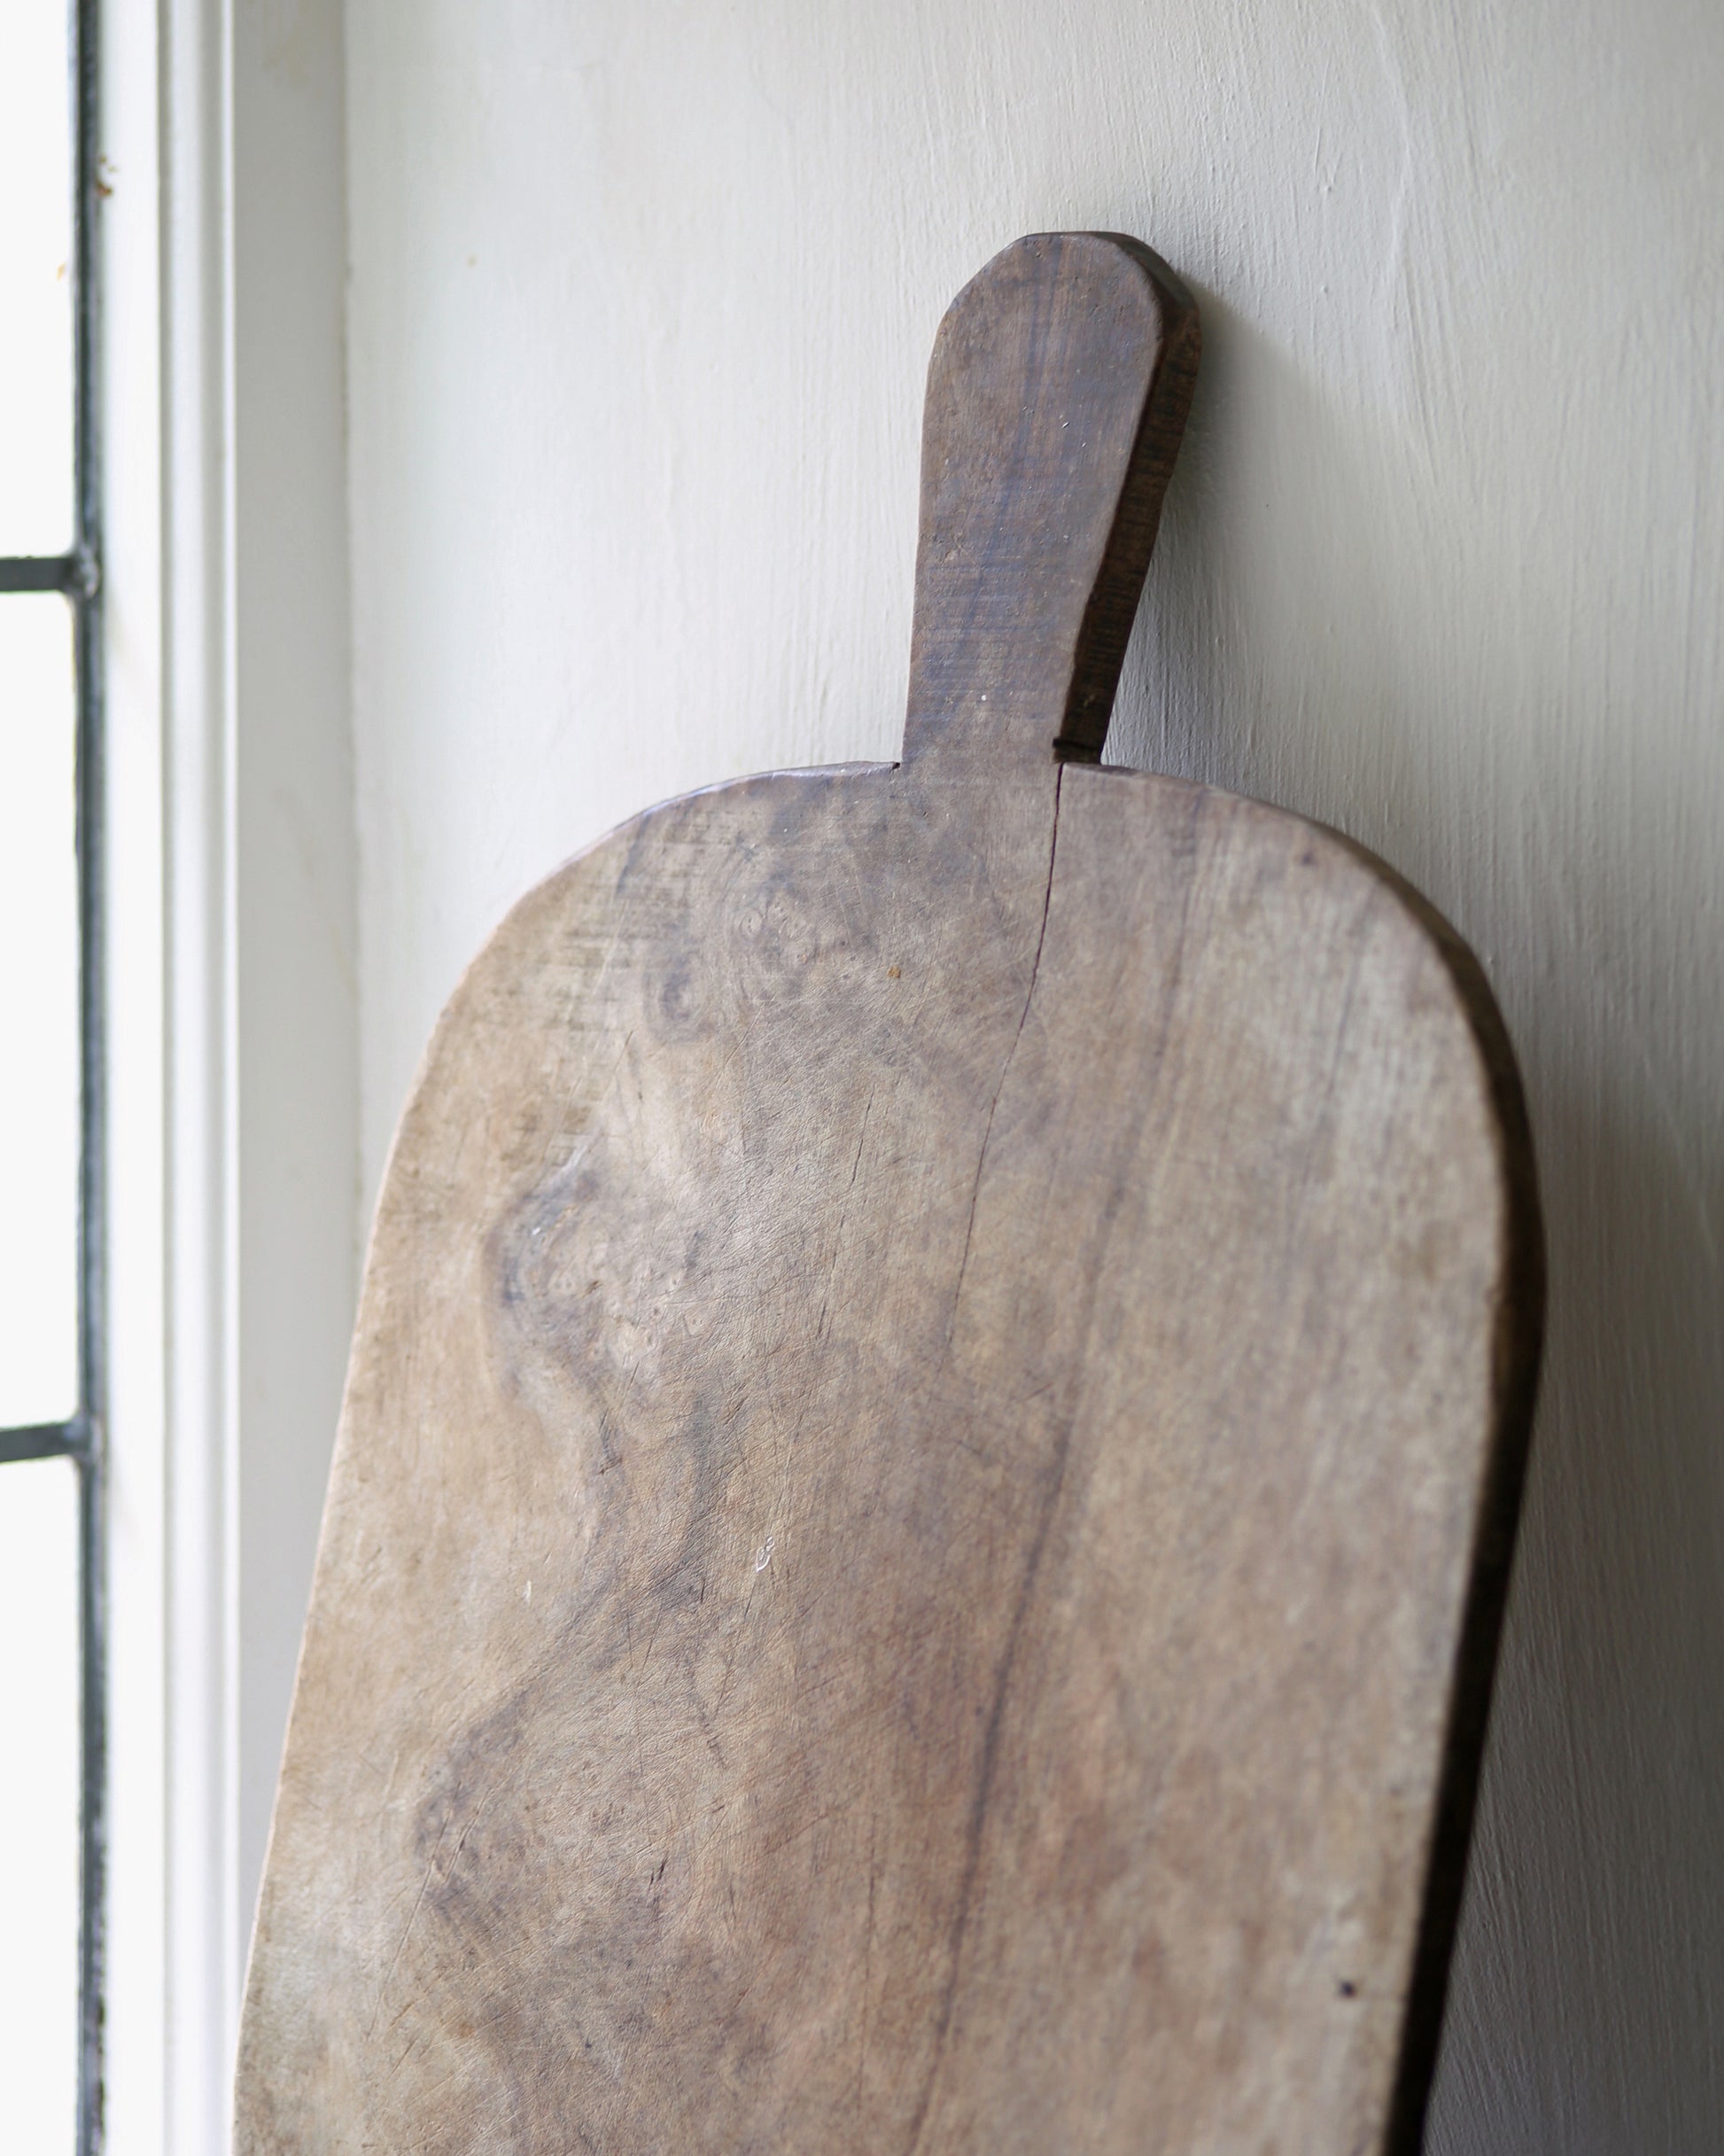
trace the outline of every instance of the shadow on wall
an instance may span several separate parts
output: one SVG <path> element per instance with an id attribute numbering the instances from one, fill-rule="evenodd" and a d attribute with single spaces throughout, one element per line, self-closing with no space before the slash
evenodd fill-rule
<path id="1" fill-rule="evenodd" d="M 1601 2152 L 1709 2149 L 1720 2114 L 1715 1945 L 1724 1924 L 1724 1845 L 1718 1814 L 1724 1781 L 1724 1713 L 1702 1714 L 1724 1668 L 1719 1480 L 1724 1354 L 1704 1193 L 1645 1086 L 1524 1055 L 1542 1166 L 1552 1287 L 1542 1394 L 1435 2105 L 1431 2156 L 1518 2147 L 1518 2129 L 1539 2122 L 1542 2145 Z M 1631 2074 L 1624 2058 L 1624 1996 L 1636 1999 L 1637 2051 L 1655 2034 L 1663 2054 Z M 1658 2106 L 1629 2116 L 1619 2106 L 1627 2090 Z M 1720 1156 L 1703 1164 L 1717 1205 Z"/>
<path id="2" fill-rule="evenodd" d="M 1439 432 L 1337 402 L 1295 358 L 1201 288 L 1205 360 L 1121 693 L 1107 757 L 1213 782 L 1335 823 L 1413 878 L 1472 938 L 1503 1002 L 1528 1090 L 1549 1244 L 1549 1301 L 1541 1404 L 1428 2144 L 1433 2156 L 1555 2149 L 1635 2156 L 1706 2149 L 1724 2108 L 1716 1941 L 1724 1934 L 1724 1711 L 1701 1712 L 1724 1684 L 1724 1340 L 1714 1222 L 1724 1216 L 1724 1127 L 1671 1094 L 1672 1041 L 1649 1040 L 1614 979 L 1658 983 L 1666 1005 L 1681 1003 L 1671 906 L 1608 887 L 1609 860 L 1586 847 L 1587 788 L 1609 793 L 1600 769 L 1541 768 L 1527 713 L 1588 707 L 1591 731 L 1610 724 L 1604 681 L 1576 683 L 1575 637 L 1562 609 L 1536 586 L 1432 444 Z M 1574 589 L 1569 608 L 1609 606 L 1610 591 Z M 1616 804 L 1590 804 L 1595 825 L 1609 825 Z"/>

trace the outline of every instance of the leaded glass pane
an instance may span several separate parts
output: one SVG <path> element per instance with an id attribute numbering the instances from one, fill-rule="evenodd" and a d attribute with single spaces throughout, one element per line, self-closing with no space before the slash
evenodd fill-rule
<path id="1" fill-rule="evenodd" d="M 0 554 L 59 554 L 72 545 L 74 502 L 71 111 L 65 0 L 0 0 Z"/>
<path id="2" fill-rule="evenodd" d="M 78 895 L 75 842 L 75 705 L 70 609 L 58 595 L 0 595 L 0 1427 L 69 1418 L 77 1406 L 77 1242 L 80 1116 Z"/>

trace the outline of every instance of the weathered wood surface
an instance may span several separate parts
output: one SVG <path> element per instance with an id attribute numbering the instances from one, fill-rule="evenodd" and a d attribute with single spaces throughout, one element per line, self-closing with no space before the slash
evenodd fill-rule
<path id="1" fill-rule="evenodd" d="M 250 1975 L 237 2095 L 240 2156 L 567 2152 L 1335 2152 L 1411 2142 L 1427 2075 L 1530 1399 L 1539 1245 L 1525 1126 L 1506 1041 L 1473 961 L 1394 876 L 1333 835 L 1249 801 L 1093 764 L 1196 358 L 1190 302 L 1145 250 L 1092 234 L 1019 242 L 955 303 L 932 362 L 911 703 L 903 765 L 772 775 L 670 803 L 605 840 L 526 898 L 473 966 L 439 1024 L 396 1140 L 371 1250 Z"/>

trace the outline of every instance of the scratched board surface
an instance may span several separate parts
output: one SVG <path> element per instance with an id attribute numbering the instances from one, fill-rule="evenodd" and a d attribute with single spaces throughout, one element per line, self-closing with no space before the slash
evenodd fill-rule
<path id="1" fill-rule="evenodd" d="M 1477 967 L 1417 897 L 1344 840 L 1255 803 L 1094 763 L 1195 361 L 1195 319 L 1171 274 L 1132 244 L 1084 234 L 1019 242 L 954 304 L 931 368 L 916 633 L 904 762 L 747 780 L 653 810 L 530 893 L 473 965 L 438 1027 L 395 1141 L 370 1253 L 249 1981 L 237 2103 L 241 2156 L 388 2152 L 1361 2151 L 1411 2143 L 1428 2071 L 1536 1350 L 1537 1221 L 1513 1065 Z"/>

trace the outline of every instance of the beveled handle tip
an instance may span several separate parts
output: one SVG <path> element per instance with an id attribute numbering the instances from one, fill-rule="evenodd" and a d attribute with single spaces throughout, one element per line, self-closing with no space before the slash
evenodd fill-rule
<path id="1" fill-rule="evenodd" d="M 905 763 L 933 754 L 1091 760 L 1099 756 L 1195 376 L 1200 339 L 1195 303 L 1173 271 L 1140 242 L 1105 232 L 1026 236 L 997 255 L 955 299 L 937 333 L 928 378 Z"/>

